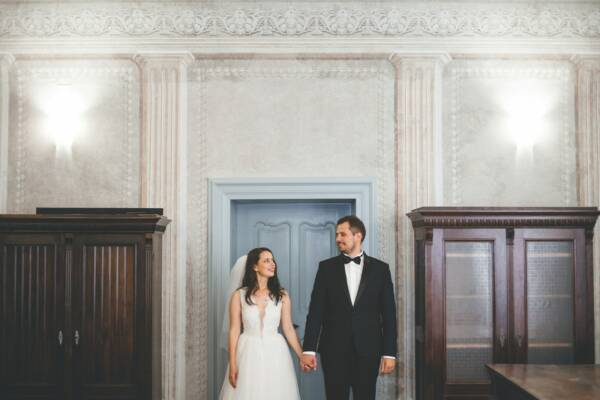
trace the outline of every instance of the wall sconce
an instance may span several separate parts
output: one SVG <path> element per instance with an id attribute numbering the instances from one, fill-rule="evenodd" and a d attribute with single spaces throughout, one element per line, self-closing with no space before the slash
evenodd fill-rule
<path id="1" fill-rule="evenodd" d="M 82 134 L 82 115 L 84 111 L 84 100 L 80 94 L 69 84 L 59 84 L 45 91 L 41 106 L 46 118 L 43 123 L 43 129 L 45 133 L 55 144 L 57 154 L 64 153 L 70 155 L 73 142 Z"/>
<path id="2" fill-rule="evenodd" d="M 517 147 L 517 151 L 525 150 L 532 151 L 534 145 L 540 142 L 543 138 L 544 133 L 549 129 L 547 121 L 545 117 L 557 99 L 552 96 L 539 80 L 523 79 L 525 80 L 517 80 L 504 87 L 502 91 L 498 93 L 500 102 L 506 113 L 505 118 L 505 128 L 513 142 Z"/>

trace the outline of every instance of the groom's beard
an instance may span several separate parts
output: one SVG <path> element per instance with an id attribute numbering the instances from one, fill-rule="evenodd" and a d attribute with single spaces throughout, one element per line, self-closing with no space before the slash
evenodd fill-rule
<path id="1" fill-rule="evenodd" d="M 354 250 L 355 244 L 355 242 L 349 244 L 344 242 L 336 242 L 336 244 L 338 248 L 338 250 L 342 253 L 350 254 Z"/>

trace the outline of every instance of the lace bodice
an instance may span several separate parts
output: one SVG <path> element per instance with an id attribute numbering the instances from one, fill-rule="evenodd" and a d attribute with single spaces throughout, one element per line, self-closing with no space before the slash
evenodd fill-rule
<path id="1" fill-rule="evenodd" d="M 243 329 L 243 334 L 254 336 L 274 335 L 278 333 L 278 329 L 281 317 L 281 300 L 277 304 L 270 298 L 267 299 L 264 309 L 264 315 L 261 315 L 261 308 L 256 299 L 252 299 L 255 304 L 251 305 L 247 304 L 245 299 L 246 289 L 240 289 L 241 310 Z"/>

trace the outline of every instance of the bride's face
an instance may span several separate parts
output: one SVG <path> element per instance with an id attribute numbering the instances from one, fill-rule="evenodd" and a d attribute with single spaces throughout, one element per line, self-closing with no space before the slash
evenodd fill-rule
<path id="1" fill-rule="evenodd" d="M 271 253 L 267 251 L 263 251 L 260 255 L 257 264 L 253 267 L 258 276 L 262 276 L 268 278 L 269 278 L 275 275 L 276 264 L 273 257 Z"/>

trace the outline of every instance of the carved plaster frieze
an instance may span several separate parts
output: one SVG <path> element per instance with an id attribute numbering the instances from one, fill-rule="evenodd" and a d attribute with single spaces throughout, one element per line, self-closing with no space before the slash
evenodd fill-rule
<path id="1" fill-rule="evenodd" d="M 0 37 L 11 38 L 118 37 L 182 37 L 281 36 L 286 37 L 309 36 L 358 36 L 365 35 L 406 37 L 527 38 L 600 38 L 600 5 L 592 3 L 551 3 L 478 2 L 470 3 L 424 2 L 411 1 L 398 3 L 358 2 L 337 3 L 333 2 L 314 3 L 300 2 L 263 2 L 259 4 L 226 2 L 204 3 L 180 2 L 130 2 L 24 3 L 20 2 L 4 3 L 0 10 Z"/>

